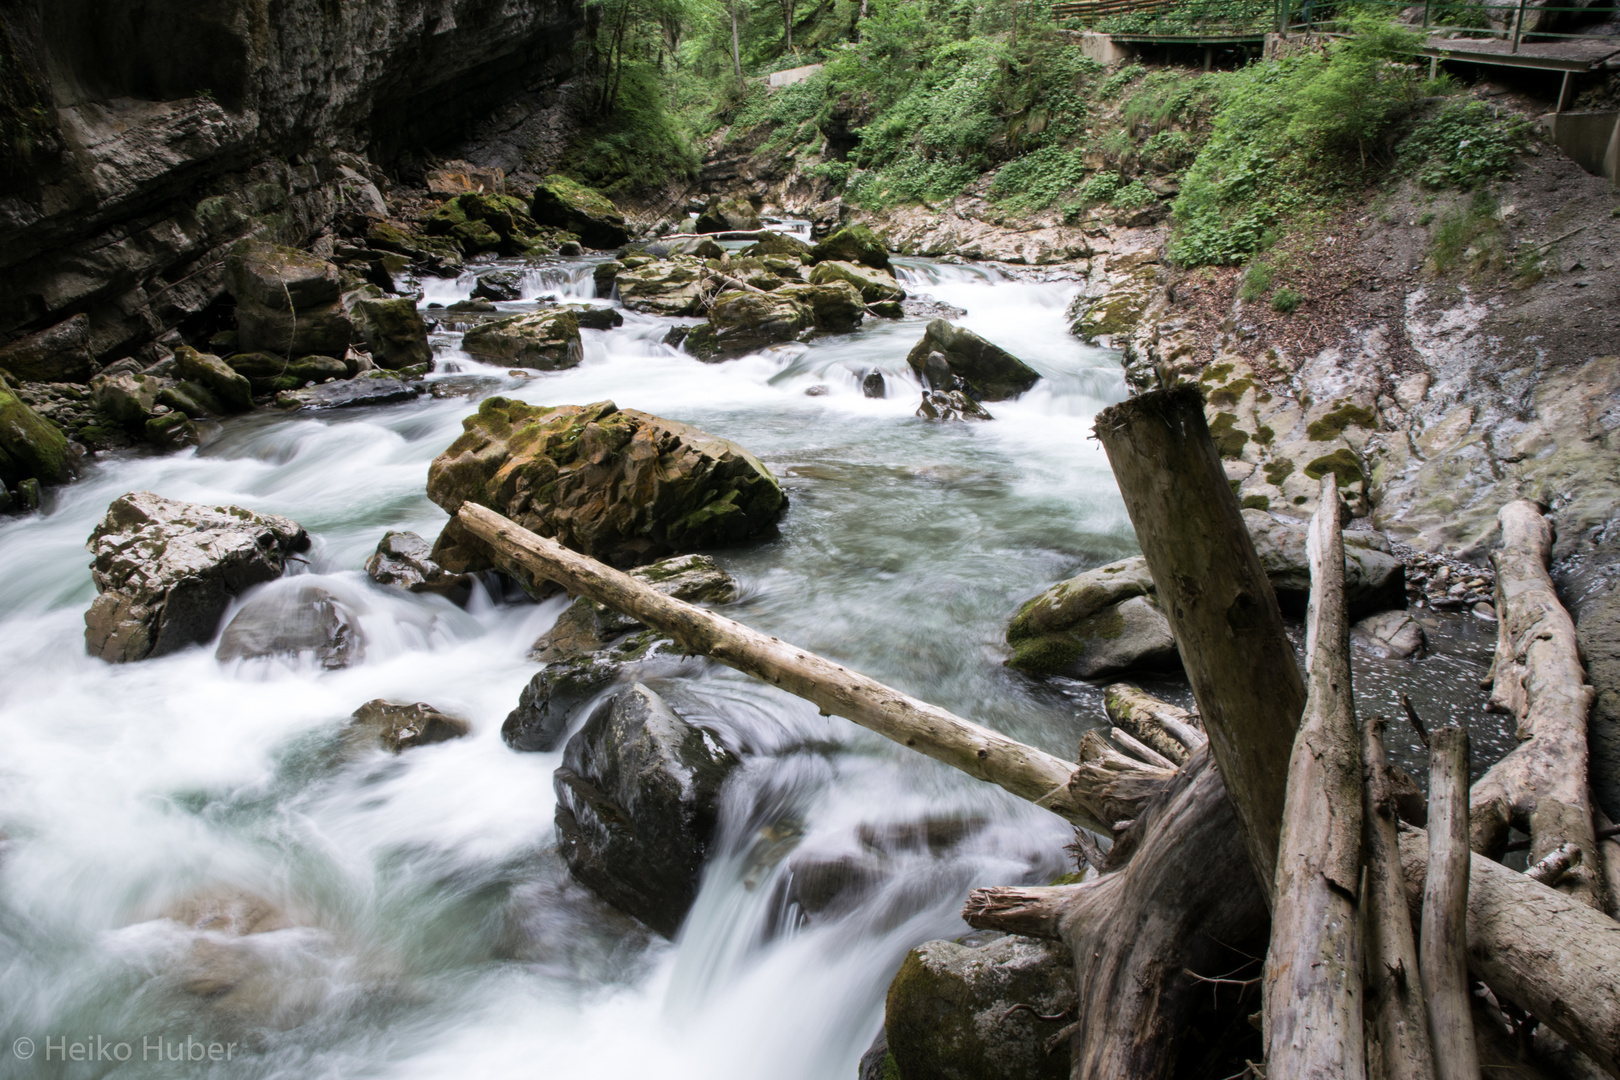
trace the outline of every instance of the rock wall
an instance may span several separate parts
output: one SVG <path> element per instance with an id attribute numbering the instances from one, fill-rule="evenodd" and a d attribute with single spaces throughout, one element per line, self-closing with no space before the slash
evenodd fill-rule
<path id="1" fill-rule="evenodd" d="M 205 309 L 223 294 L 223 252 L 247 234 L 294 246 L 309 243 L 344 211 L 363 212 L 373 203 L 377 169 L 456 142 L 474 120 L 515 96 L 566 78 L 584 18 L 580 0 L 375 0 L 364 4 L 335 0 L 14 0 L 0 14 L 0 136 L 7 144 L 0 176 L 0 343 L 88 313 L 91 351 L 101 363 L 135 352 Z"/>

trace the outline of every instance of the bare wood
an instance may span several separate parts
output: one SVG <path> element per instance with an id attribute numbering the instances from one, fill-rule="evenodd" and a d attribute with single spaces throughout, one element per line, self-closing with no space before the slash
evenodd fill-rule
<path id="1" fill-rule="evenodd" d="M 842 716 L 866 728 L 1038 804 L 1079 825 L 1107 832 L 1106 822 L 1081 807 L 1071 793 L 1072 764 L 900 692 L 818 656 L 706 610 L 668 597 L 623 573 L 533 533 L 490 510 L 467 501 L 454 519 L 507 558 L 517 561 L 540 578 L 555 581 L 573 593 L 586 595 L 671 636 L 690 653 L 706 655 L 815 703 L 825 714 Z"/>
<path id="2" fill-rule="evenodd" d="M 1064 914 L 1075 901 L 1082 890 L 1091 887 L 1093 882 L 1076 885 L 1033 887 L 997 887 L 977 889 L 970 893 L 963 910 L 963 918 L 972 926 L 1045 939 L 1061 940 L 1060 922 Z"/>
<path id="3" fill-rule="evenodd" d="M 1105 710 L 1113 724 L 1130 732 L 1137 738 L 1177 764 L 1184 763 L 1191 752 L 1207 742 L 1192 713 L 1154 697 L 1129 683 L 1114 683 L 1104 690 Z"/>
<path id="4" fill-rule="evenodd" d="M 1385 1080 L 1435 1080 L 1435 1066 L 1413 932 L 1401 868 L 1396 806 L 1383 740 L 1385 720 L 1381 717 L 1366 722 L 1363 733 L 1365 884 L 1362 908 L 1367 994 L 1365 1010 L 1375 1034 Z M 1379 1072 L 1369 1060 L 1369 1073 Z M 1375 1051 L 1369 1044 L 1369 1058 Z"/>
<path id="5" fill-rule="evenodd" d="M 1103 873 L 1107 860 L 1107 854 L 1103 851 L 1090 832 L 1082 828 L 1076 828 L 1074 832 L 1074 845 L 1079 851 L 1087 864 L 1099 874 Z"/>
<path id="6" fill-rule="evenodd" d="M 1620 833 L 1615 832 L 1613 823 L 1601 809 L 1597 808 L 1594 814 L 1594 825 L 1598 832 L 1598 851 L 1600 867 L 1603 878 L 1607 912 L 1611 917 L 1620 918 Z"/>
<path id="7" fill-rule="evenodd" d="M 1419 960 L 1438 1080 L 1479 1080 L 1480 1073 L 1473 1029 L 1466 954 L 1468 901 L 1471 856 L 1468 821 L 1469 754 L 1467 732 L 1459 726 L 1448 725 L 1431 732 L 1428 861 L 1423 894 Z"/>
<path id="8" fill-rule="evenodd" d="M 1529 1012 L 1608 1071 L 1620 1076 L 1620 978 L 1620 923 L 1570 897 L 1486 858 L 1470 859 L 1466 936 L 1469 973 L 1489 986 L 1495 994 Z M 1415 908 L 1421 900 L 1428 856 L 1428 839 L 1424 830 L 1403 826 L 1399 840 L 1408 901 Z"/>
<path id="9" fill-rule="evenodd" d="M 1070 800 L 1077 809 L 1095 820 L 1109 823 L 1109 827 L 1098 830 L 1113 835 L 1112 823 L 1137 818 L 1145 805 L 1165 790 L 1175 774 L 1173 770 L 1156 768 L 1121 753 L 1109 745 L 1097 731 L 1088 731 L 1079 743 L 1079 763 L 1074 767 L 1069 782 Z"/>
<path id="10" fill-rule="evenodd" d="M 1149 392 L 1106 409 L 1097 418 L 1095 432 L 1105 448 L 1156 587 L 1158 600 L 1170 623 L 1212 747 L 1259 880 L 1273 883 L 1291 750 L 1306 694 L 1270 583 L 1264 573 L 1206 423 L 1202 396 L 1194 386 Z"/>
<path id="11" fill-rule="evenodd" d="M 1604 889 L 1593 826 L 1588 771 L 1587 717 L 1595 694 L 1581 666 L 1573 622 L 1559 601 L 1547 571 L 1553 532 L 1535 504 L 1521 499 L 1502 508 L 1498 515 L 1503 533 L 1503 548 L 1492 556 L 1496 572 L 1496 605 L 1499 618 L 1491 707 L 1514 716 L 1520 745 L 1497 763 L 1473 787 L 1471 812 L 1474 849 L 1499 856 L 1511 825 L 1529 834 L 1532 863 L 1565 843 L 1574 843 L 1582 852 L 1583 862 L 1565 875 L 1559 888 L 1602 910 Z"/>
<path id="12" fill-rule="evenodd" d="M 1358 910 L 1362 837 L 1361 754 L 1352 698 L 1341 510 L 1335 475 L 1322 476 L 1320 501 L 1307 535 L 1312 585 L 1307 617 L 1306 651 L 1309 694 L 1291 756 L 1273 896 L 1272 931 L 1265 964 L 1264 1011 L 1268 1074 L 1304 1080 L 1359 1079 L 1366 1076 L 1363 1021 L 1363 968 Z"/>
<path id="13" fill-rule="evenodd" d="M 1173 770 L 1179 762 L 1173 761 L 1137 739 L 1128 732 L 1115 726 L 1110 731 L 1110 738 L 1124 750 L 1151 766 Z"/>
<path id="14" fill-rule="evenodd" d="M 1550 887 L 1555 887 L 1570 870 L 1582 861 L 1581 849 L 1572 843 L 1566 843 L 1548 854 L 1526 870 L 1526 876 Z"/>

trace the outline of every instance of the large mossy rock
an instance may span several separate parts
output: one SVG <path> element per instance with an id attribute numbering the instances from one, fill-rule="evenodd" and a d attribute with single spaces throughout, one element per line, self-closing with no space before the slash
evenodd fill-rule
<path id="1" fill-rule="evenodd" d="M 554 174 L 545 178 L 535 190 L 531 204 L 531 213 L 536 222 L 561 228 L 577 234 L 586 246 L 599 249 L 615 248 L 627 243 L 628 235 L 623 216 L 605 196 L 564 176 Z"/>
<path id="2" fill-rule="evenodd" d="M 846 282 L 858 290 L 864 302 L 869 304 L 904 300 L 907 295 L 890 272 L 851 262 L 832 260 L 818 263 L 810 272 L 810 281 L 814 284 L 827 284 L 841 281 Z"/>
<path id="3" fill-rule="evenodd" d="M 560 307 L 479 324 L 464 335 L 462 347 L 470 356 L 491 363 L 540 370 L 560 370 L 577 366 L 584 357 L 577 313 Z"/>
<path id="4" fill-rule="evenodd" d="M 469 255 L 488 251 L 511 256 L 533 253 L 551 254 L 555 249 L 547 232 L 530 214 L 530 204 L 516 197 L 496 194 L 466 193 L 449 199 L 434 210 L 423 222 L 424 232 L 433 237 L 441 237 Z"/>
<path id="5" fill-rule="evenodd" d="M 175 350 L 176 370 L 182 378 L 203 385 L 225 407 L 232 411 L 247 411 L 253 408 L 252 387 L 247 377 L 234 369 L 217 355 L 202 353 L 192 347 L 183 345 Z"/>
<path id="6" fill-rule="evenodd" d="M 1100 567 L 1060 583 L 1023 605 L 1010 623 L 1005 638 L 1013 650 L 1009 667 L 1035 674 L 1064 674 L 1087 679 L 1139 668 L 1173 668 L 1178 662 L 1169 622 L 1153 601 L 1154 586 L 1144 558 L 1138 556 Z"/>
<path id="7" fill-rule="evenodd" d="M 707 733 L 681 719 L 657 694 L 639 683 L 599 707 L 568 744 L 554 779 L 557 797 L 556 825 L 560 849 L 574 877 L 602 898 L 665 936 L 674 937 L 695 899 L 705 858 L 716 828 L 721 787 L 738 760 Z"/>
<path id="8" fill-rule="evenodd" d="M 19 381 L 66 382 L 81 383 L 88 382 L 92 375 L 93 359 L 89 349 L 89 315 L 78 314 L 47 329 L 0 346 L 0 370 Z"/>
<path id="9" fill-rule="evenodd" d="M 816 244 L 812 250 L 813 257 L 817 263 L 832 260 L 863 264 L 870 267 L 886 270 L 891 266 L 887 249 L 882 240 L 865 225 L 855 224 L 838 229 Z"/>
<path id="10" fill-rule="evenodd" d="M 92 576 L 99 594 L 85 615 L 87 651 L 110 662 L 127 662 L 162 655 L 211 640 L 232 598 L 251 586 L 281 577 L 288 554 L 308 548 L 309 537 L 297 522 L 232 506 L 212 507 L 170 500 L 149 492 L 134 492 L 114 500 L 86 544 L 93 555 Z"/>
<path id="11" fill-rule="evenodd" d="M 375 364 L 387 370 L 400 370 L 432 363 L 433 356 L 428 340 L 426 325 L 413 301 L 407 298 L 365 298 L 354 301 L 349 311 L 356 336 L 365 343 Z"/>
<path id="12" fill-rule="evenodd" d="M 1067 1017 L 1047 1021 L 1039 1018 L 1067 1013 L 1075 1003 L 1074 963 L 1069 950 L 1059 943 L 1007 935 L 979 945 L 936 940 L 925 943 L 907 954 L 887 993 L 885 1027 L 889 1054 L 903 1080 L 1067 1080 L 1071 1067 L 1066 1046 L 1048 1055 L 1045 1042 L 1064 1028 Z"/>
<path id="13" fill-rule="evenodd" d="M 621 301 L 630 310 L 665 316 L 685 316 L 699 313 L 701 284 L 704 277 L 704 264 L 695 257 L 677 256 L 669 259 L 651 260 L 640 265 L 619 270 L 614 281 Z"/>
<path id="14" fill-rule="evenodd" d="M 13 392 L 4 380 L 0 378 L 0 486 L 11 488 L 32 479 L 44 484 L 54 484 L 70 479 L 71 469 L 67 439 L 57 427 L 43 418 Z"/>
<path id="15" fill-rule="evenodd" d="M 329 355 L 310 355 L 289 359 L 285 355 L 263 352 L 245 352 L 226 357 L 224 362 L 231 369 L 245 378 L 254 394 L 267 394 L 297 389 L 311 383 L 319 384 L 331 379 L 345 379 L 350 373 L 345 362 Z"/>
<path id="16" fill-rule="evenodd" d="M 338 303 L 342 283 L 337 267 L 315 256 L 289 248 L 246 242 L 235 246 L 226 261 L 226 284 L 236 302 L 238 345 L 245 352 L 264 351 L 283 355 L 344 355 L 352 338 L 351 320 Z"/>
<path id="17" fill-rule="evenodd" d="M 736 444 L 690 426 L 605 402 L 545 408 L 495 396 L 482 402 L 477 413 L 464 420 L 465 433 L 431 464 L 427 494 L 452 516 L 466 500 L 488 507 L 575 550 L 620 567 L 641 565 L 671 554 L 743 542 L 771 533 L 787 502 L 776 479 L 757 459 Z M 435 546 L 434 560 L 454 573 L 495 568 L 494 553 L 451 521 Z M 500 567 L 538 591 L 543 586 L 517 567 Z"/>
<path id="18" fill-rule="evenodd" d="M 1015 398 L 1032 387 L 1040 378 L 1039 373 L 1005 350 L 972 332 L 941 319 L 928 322 L 924 335 L 907 355 L 907 362 L 920 379 L 930 379 L 929 356 L 938 352 L 947 364 L 951 375 L 960 380 L 978 398 L 991 401 Z M 952 387 L 934 386 L 937 390 L 948 390 Z"/>
<path id="19" fill-rule="evenodd" d="M 747 200 L 739 197 L 723 198 L 717 197 L 710 200 L 697 219 L 697 232 L 704 233 L 754 231 L 760 228 L 758 213 Z"/>
<path id="20" fill-rule="evenodd" d="M 743 355 L 779 343 L 798 339 L 814 327 L 814 315 L 809 307 L 788 294 L 733 290 L 722 295 L 710 308 L 708 325 L 695 327 L 684 340 L 688 352 L 702 360 L 719 360 Z"/>
<path id="21" fill-rule="evenodd" d="M 865 306 L 861 294 L 846 281 L 837 280 L 824 284 L 790 284 L 779 287 L 773 294 L 801 304 L 810 311 L 815 329 L 832 333 L 847 333 L 857 329 L 865 316 Z"/>
<path id="22" fill-rule="evenodd" d="M 766 233 L 750 246 L 740 251 L 740 255 L 753 258 L 784 257 L 796 260 L 802 263 L 813 261 L 812 248 L 809 244 L 789 235 L 778 233 Z"/>

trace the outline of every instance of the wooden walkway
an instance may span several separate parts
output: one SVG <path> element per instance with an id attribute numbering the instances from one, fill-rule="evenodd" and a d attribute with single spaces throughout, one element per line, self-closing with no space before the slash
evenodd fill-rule
<path id="1" fill-rule="evenodd" d="M 1592 71 L 1601 67 L 1612 57 L 1620 56 L 1620 38 L 1569 39 L 1552 42 L 1519 42 L 1515 51 L 1511 40 L 1486 38 L 1479 39 L 1430 37 L 1422 51 L 1426 55 L 1437 59 L 1570 72 Z"/>

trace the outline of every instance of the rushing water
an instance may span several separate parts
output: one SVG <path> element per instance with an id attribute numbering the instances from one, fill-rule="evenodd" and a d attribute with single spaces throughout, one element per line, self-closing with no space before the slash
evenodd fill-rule
<path id="1" fill-rule="evenodd" d="M 45 515 L 0 524 L 0 1077 L 37 1077 L 716 1077 L 848 1080 L 880 1024 L 885 985 L 907 949 L 924 939 L 961 934 L 960 901 L 973 886 L 1045 880 L 1065 869 L 1066 828 L 1055 818 L 732 671 L 690 659 L 646 676 L 676 709 L 743 753 L 696 906 L 675 943 L 650 937 L 570 881 L 554 849 L 552 773 L 561 755 L 509 752 L 498 729 L 535 667 L 523 657 L 563 604 L 506 604 L 480 592 L 466 608 L 373 586 L 360 567 L 387 528 L 435 535 L 446 518 L 423 494 L 427 464 L 457 436 L 473 391 L 553 404 L 604 400 L 692 423 L 749 447 L 781 478 L 792 500 L 776 540 L 716 554 L 743 587 L 728 615 L 1059 754 L 1101 717 L 1093 687 L 1022 679 L 1001 667 L 1004 621 L 1019 602 L 1063 576 L 1134 551 L 1134 539 L 1090 423 L 1094 411 L 1124 395 L 1116 357 L 1065 334 L 1066 282 L 1011 282 L 988 270 L 911 262 L 901 268 L 908 287 L 968 310 L 963 323 L 1022 356 L 1045 376 L 1021 401 L 993 403 L 994 423 L 941 425 L 912 418 L 920 389 L 903 360 L 922 322 L 870 320 L 861 332 L 706 366 L 659 343 L 671 321 L 626 312 L 621 330 L 585 332 L 585 363 L 573 370 L 521 378 L 466 358 L 454 332 L 438 332 L 440 395 L 385 409 L 241 417 L 222 426 L 195 453 L 111 456 L 53 495 Z M 113 497 L 142 488 L 183 500 L 241 505 L 298 519 L 315 539 L 304 572 L 359 612 L 366 660 L 343 672 L 265 661 L 217 663 L 210 647 L 120 667 L 84 655 L 81 617 L 93 594 L 83 542 Z M 471 737 L 393 756 L 347 747 L 340 734 L 354 708 L 374 697 L 427 702 L 473 721 Z M 789 851 L 810 862 L 856 856 L 880 876 L 860 906 L 806 920 L 782 901 Z M 292 925 L 238 939 L 159 918 L 188 896 L 231 889 L 267 898 Z M 522 309 L 539 296 L 590 297 L 590 263 L 565 260 L 527 272 Z M 61 1045 L 97 1039 L 130 1059 L 62 1062 Z M 952 837 L 929 848 L 885 827 L 955 821 Z M 230 1061 L 157 1061 L 186 1043 L 232 1045 Z M 424 282 L 424 306 L 467 298 L 473 280 Z M 873 367 L 885 374 L 889 397 L 865 399 L 858 380 Z"/>

